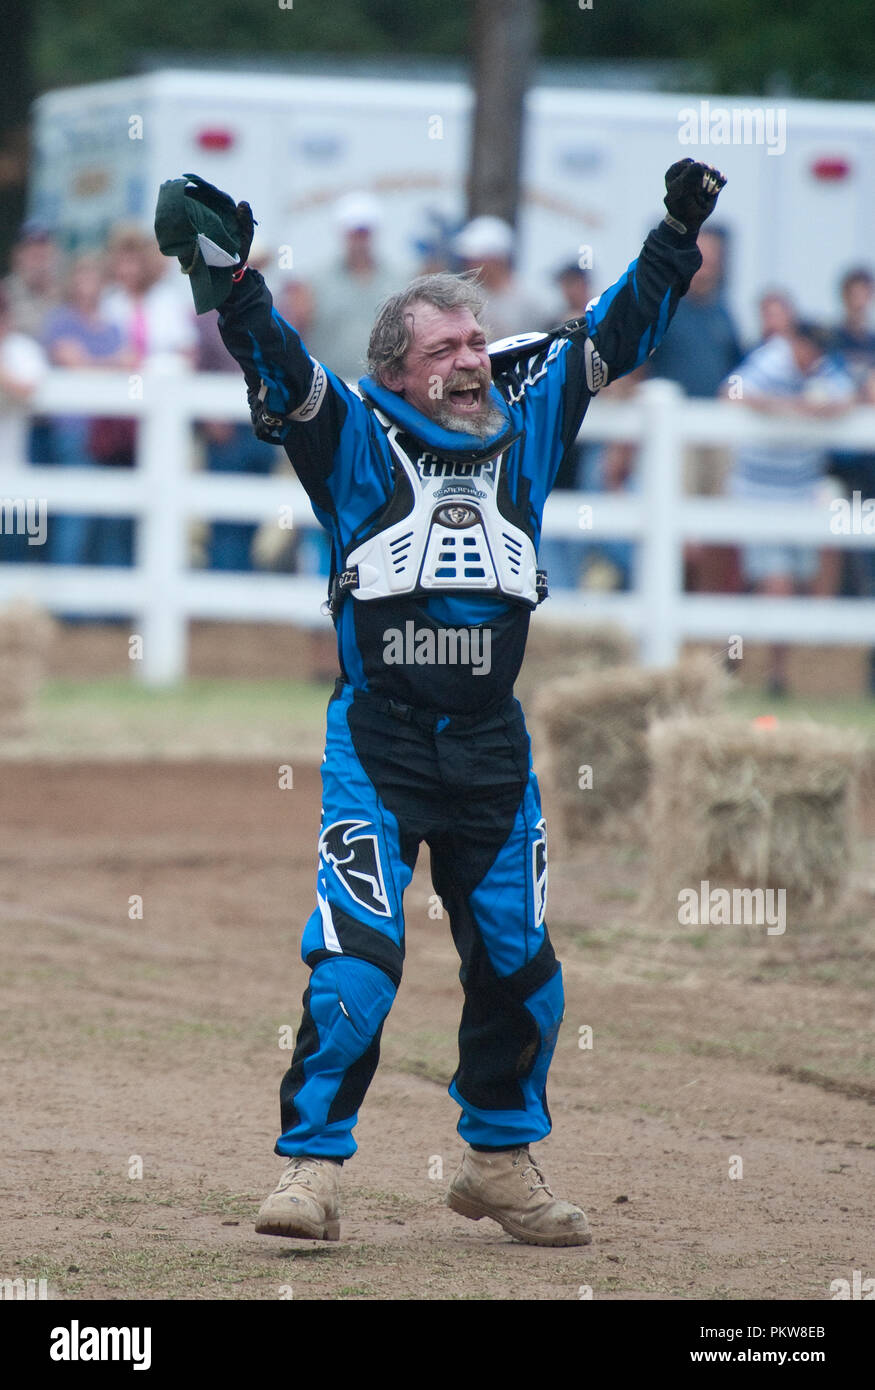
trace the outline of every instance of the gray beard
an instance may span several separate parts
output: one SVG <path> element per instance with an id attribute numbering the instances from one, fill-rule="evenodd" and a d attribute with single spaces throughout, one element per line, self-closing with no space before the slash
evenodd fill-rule
<path id="1" fill-rule="evenodd" d="M 504 415 L 500 409 L 490 402 L 485 411 L 472 418 L 460 417 L 453 413 L 450 407 L 443 404 L 439 405 L 434 417 L 437 424 L 451 431 L 470 434 L 482 439 L 488 438 L 498 433 L 507 423 Z"/>

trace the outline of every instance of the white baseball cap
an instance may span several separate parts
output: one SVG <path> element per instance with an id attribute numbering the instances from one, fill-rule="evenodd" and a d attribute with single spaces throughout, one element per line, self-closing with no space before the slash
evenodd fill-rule
<path id="1" fill-rule="evenodd" d="M 456 253 L 465 259 L 476 260 L 483 258 L 507 258 L 512 254 L 514 243 L 514 231 L 508 223 L 498 217 L 489 215 L 481 215 L 470 221 L 454 239 L 453 248 Z"/>
<path id="2" fill-rule="evenodd" d="M 345 232 L 361 229 L 374 230 L 380 226 L 382 219 L 380 203 L 375 196 L 365 191 L 357 191 L 348 194 L 339 199 L 335 206 L 335 215 L 338 226 Z"/>

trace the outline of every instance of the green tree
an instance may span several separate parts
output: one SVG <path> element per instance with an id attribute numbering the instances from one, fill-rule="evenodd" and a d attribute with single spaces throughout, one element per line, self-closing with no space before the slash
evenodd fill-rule
<path id="1" fill-rule="evenodd" d="M 472 3 L 449 5 L 430 0 L 288 0 L 290 8 L 280 8 L 280 0 L 211 0 L 207 7 L 171 0 L 81 0 L 73 7 L 65 0 L 43 0 L 34 10 L 36 30 L 35 72 L 42 87 L 107 78 L 136 70 L 144 53 L 190 53 L 206 61 L 210 54 L 251 56 L 254 62 L 310 52 L 346 56 L 437 55 L 468 58 Z M 541 0 L 542 52 L 545 58 L 590 59 L 688 60 L 709 74 L 708 88 L 716 92 L 765 93 L 779 88 L 801 95 L 858 99 L 875 97 L 875 20 L 871 0 L 843 0 L 835 7 L 818 0 L 630 0 L 592 0 L 592 9 L 582 9 L 577 0 Z"/>

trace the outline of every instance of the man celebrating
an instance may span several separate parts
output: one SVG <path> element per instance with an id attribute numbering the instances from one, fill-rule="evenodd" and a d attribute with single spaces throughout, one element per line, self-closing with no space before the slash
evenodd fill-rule
<path id="1" fill-rule="evenodd" d="M 163 186 L 155 228 L 164 252 L 181 256 L 201 311 L 216 304 L 223 341 L 244 371 L 256 433 L 284 446 L 332 544 L 331 604 L 341 672 L 328 708 L 315 908 L 304 929 L 302 955 L 311 972 L 292 1063 L 281 1084 L 281 1132 L 275 1151 L 288 1159 L 277 1188 L 260 1207 L 255 1230 L 265 1234 L 332 1240 L 339 1238 L 339 1181 L 343 1162 L 356 1151 L 352 1128 L 378 1062 L 381 1032 L 400 981 L 404 950 L 403 898 L 423 840 L 430 847 L 433 885 L 449 915 L 465 997 L 459 1034 L 459 1064 L 449 1091 L 462 1110 L 458 1130 L 467 1147 L 446 1199 L 454 1211 L 476 1220 L 488 1215 L 520 1241 L 549 1246 L 587 1244 L 591 1236 L 583 1210 L 554 1196 L 528 1146 L 551 1132 L 545 1082 L 563 1014 L 562 975 L 546 929 L 546 832 L 522 709 L 511 691 L 522 660 L 531 612 L 547 594 L 537 555 L 543 506 L 593 395 L 607 382 L 637 367 L 656 348 L 701 261 L 695 239 L 725 180 L 711 167 L 684 159 L 666 174 L 666 215 L 617 284 L 552 335 L 530 334 L 489 347 L 480 320 L 483 296 L 472 278 L 441 274 L 421 277 L 382 304 L 370 337 L 367 375 L 356 392 L 309 355 L 296 332 L 277 314 L 260 274 L 244 266 L 252 231 L 252 212 L 190 177 Z M 184 206 L 193 227 L 187 243 L 178 214 Z"/>

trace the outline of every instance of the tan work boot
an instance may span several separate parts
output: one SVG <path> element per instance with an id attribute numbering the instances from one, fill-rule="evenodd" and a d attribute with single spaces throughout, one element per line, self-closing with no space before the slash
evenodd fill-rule
<path id="1" fill-rule="evenodd" d="M 544 1246 L 567 1246 L 591 1243 L 591 1234 L 585 1213 L 580 1208 L 555 1197 L 538 1165 L 525 1146 L 508 1151 L 487 1152 L 466 1148 L 459 1168 L 450 1185 L 446 1204 L 454 1211 L 475 1221 L 489 1216 L 519 1241 Z"/>
<path id="2" fill-rule="evenodd" d="M 256 1217 L 255 1231 L 260 1234 L 334 1241 L 339 1240 L 339 1188 L 340 1166 L 330 1161 L 297 1155 L 288 1160 L 276 1189 L 264 1201 Z"/>

